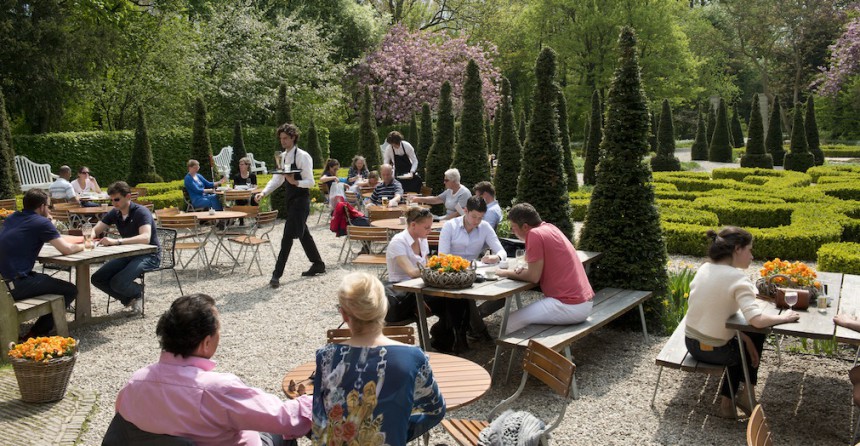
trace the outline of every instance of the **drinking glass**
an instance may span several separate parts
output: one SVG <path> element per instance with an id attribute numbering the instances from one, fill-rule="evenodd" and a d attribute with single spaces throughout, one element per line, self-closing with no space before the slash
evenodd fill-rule
<path id="1" fill-rule="evenodd" d="M 792 310 L 794 305 L 796 305 L 798 300 L 798 295 L 796 291 L 786 291 L 785 294 L 785 301 L 787 305 L 788 305 L 790 310 Z"/>
<path id="2" fill-rule="evenodd" d="M 92 225 L 89 223 L 87 223 L 82 226 L 82 230 L 84 242 L 84 250 L 89 251 L 93 249 L 92 233 L 93 229 Z"/>
<path id="3" fill-rule="evenodd" d="M 526 264 L 525 263 L 525 250 L 523 249 L 517 249 L 515 253 L 515 257 L 517 261 L 517 268 L 525 268 Z"/>

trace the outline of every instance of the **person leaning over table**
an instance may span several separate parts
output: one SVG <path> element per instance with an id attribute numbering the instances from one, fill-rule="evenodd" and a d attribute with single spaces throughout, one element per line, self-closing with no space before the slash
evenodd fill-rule
<path id="1" fill-rule="evenodd" d="M 285 401 L 260 389 L 248 386 L 233 374 L 214 372 L 216 362 L 211 359 L 215 354 L 220 344 L 220 316 L 213 298 L 203 293 L 178 297 L 158 320 L 156 331 L 162 351 L 157 362 L 136 371 L 128 382 L 118 393 L 115 405 L 116 411 L 125 421 L 148 433 L 168 435 L 190 439 L 198 446 L 223 445 L 271 446 L 297 444 L 293 439 L 308 434 L 312 424 L 312 397 L 304 395 L 294 400 Z"/>
<path id="2" fill-rule="evenodd" d="M 217 195 L 214 194 L 215 188 L 228 180 L 224 177 L 213 183 L 209 181 L 199 173 L 200 165 L 197 160 L 192 159 L 187 162 L 188 172 L 184 178 L 184 185 L 189 195 L 192 205 L 196 208 L 206 208 L 213 209 L 217 211 L 223 210 L 223 207 Z"/>
<path id="3" fill-rule="evenodd" d="M 280 143 L 285 152 L 282 158 L 285 171 L 300 171 L 300 173 L 277 174 L 268 182 L 263 191 L 255 196 L 258 202 L 275 191 L 279 187 L 285 184 L 285 222 L 281 246 L 269 284 L 273 288 L 279 288 L 279 280 L 283 274 L 294 240 L 298 238 L 312 266 L 301 276 L 312 276 L 325 273 L 325 266 L 312 236 L 307 226 L 306 221 L 310 213 L 310 198 L 309 189 L 315 186 L 313 174 L 313 160 L 310 154 L 297 146 L 300 135 L 298 127 L 292 124 L 283 124 L 276 130 Z"/>
<path id="4" fill-rule="evenodd" d="M 481 181 L 474 186 L 474 190 L 475 196 L 482 198 L 486 204 L 487 210 L 482 221 L 488 222 L 494 231 L 504 215 L 503 214 L 501 208 L 495 197 L 495 189 L 491 182 L 485 181 Z"/>
<path id="5" fill-rule="evenodd" d="M 401 183 L 394 178 L 394 172 L 393 167 L 387 164 L 383 164 L 380 168 L 381 181 L 375 187 L 371 196 L 367 201 L 373 204 L 381 205 L 384 197 L 388 199 L 388 205 L 391 207 L 396 207 L 404 194 Z"/>
<path id="6" fill-rule="evenodd" d="M 255 186 L 258 184 L 256 174 L 250 171 L 251 164 L 250 158 L 244 157 L 239 160 L 239 171 L 233 177 L 234 186 Z M 254 196 L 250 196 L 250 200 L 238 200 L 234 203 L 237 205 L 248 205 L 257 206 L 259 205 Z"/>
<path id="7" fill-rule="evenodd" d="M 394 291 L 391 285 L 422 276 L 417 264 L 425 265 L 429 254 L 429 246 L 427 238 L 432 228 L 432 215 L 429 210 L 415 206 L 407 211 L 407 228 L 390 239 L 386 252 L 386 259 L 389 281 L 386 285 L 386 290 L 389 306 L 385 321 L 390 322 L 399 322 L 415 317 L 417 309 L 416 294 Z M 438 351 L 459 353 L 468 350 L 468 344 L 465 337 L 468 320 L 468 304 L 462 299 L 449 299 L 442 297 L 424 296 L 425 303 L 433 313 L 439 317 L 439 322 L 433 326 L 431 333 L 433 337 L 430 342 L 431 346 Z"/>
<path id="8" fill-rule="evenodd" d="M 757 402 L 750 401 L 746 391 L 741 391 L 738 387 L 744 376 L 737 338 L 734 330 L 726 328 L 726 321 L 740 309 L 749 324 L 757 329 L 799 320 L 799 313 L 789 310 L 779 315 L 769 315 L 762 312 L 756 301 L 756 288 L 743 271 L 749 267 L 752 260 L 753 237 L 747 230 L 735 227 L 725 227 L 718 233 L 710 229 L 706 234 L 711 241 L 708 251 L 710 261 L 699 267 L 691 283 L 686 317 L 685 342 L 691 356 L 699 361 L 729 366 L 723 379 L 720 392 L 721 398 L 718 416 L 725 418 L 737 418 L 737 412 L 731 400 L 730 386 L 738 397 L 737 404 L 748 416 Z M 766 333 L 741 332 L 741 336 L 745 345 L 746 361 L 751 382 L 747 383 L 754 397 L 758 369 Z"/>
<path id="9" fill-rule="evenodd" d="M 521 203 L 512 207 L 508 214 L 512 232 L 521 240 L 525 241 L 526 248 L 525 257 L 527 268 L 498 269 L 498 276 L 539 284 L 545 297 L 511 313 L 508 318 L 507 334 L 532 324 L 542 324 L 565 325 L 581 323 L 586 320 L 592 309 L 592 299 L 594 294 L 576 250 L 568 238 L 555 225 L 543 221 L 533 206 L 527 203 Z"/>
<path id="10" fill-rule="evenodd" d="M 155 253 L 126 257 L 110 260 L 102 266 L 92 275 L 91 282 L 96 288 L 117 299 L 126 307 L 131 307 L 133 313 L 140 312 L 140 298 L 144 288 L 134 281 L 144 271 L 157 268 L 160 264 L 160 247 L 152 214 L 147 208 L 132 201 L 128 184 L 119 180 L 109 186 L 108 191 L 113 207 L 93 229 L 93 236 L 104 233 L 114 224 L 121 238 L 102 238 L 99 244 L 105 246 L 140 244 L 149 244 L 159 248 Z"/>
<path id="11" fill-rule="evenodd" d="M 361 179 L 368 178 L 369 172 L 366 164 L 366 160 L 363 156 L 359 155 L 355 155 L 353 158 L 352 163 L 348 171 L 347 180 L 347 184 L 351 186 L 353 185 Z"/>
<path id="12" fill-rule="evenodd" d="M 380 176 L 378 171 L 374 170 L 368 173 L 366 179 L 360 180 L 362 181 L 357 181 L 351 186 L 350 191 L 357 194 L 359 196 L 361 196 L 362 188 L 370 188 L 374 189 L 379 183 L 379 178 Z"/>
<path id="13" fill-rule="evenodd" d="M 440 220 L 449 220 L 457 217 L 465 213 L 466 202 L 471 195 L 469 189 L 460 184 L 460 174 L 457 168 L 447 169 L 444 175 L 445 191 L 434 197 L 413 197 L 411 201 L 422 204 L 444 204 L 446 214 L 438 218 Z"/>
<path id="14" fill-rule="evenodd" d="M 860 320 L 855 316 L 841 313 L 834 316 L 833 320 L 835 324 L 855 331 L 860 332 Z M 860 366 L 854 366 L 849 372 L 849 378 L 853 386 L 853 400 L 855 405 L 860 406 Z"/>
<path id="15" fill-rule="evenodd" d="M 41 189 L 30 189 L 23 195 L 23 209 L 7 217 L 0 231 L 0 274 L 12 297 L 16 301 L 47 294 L 58 294 L 63 296 L 66 308 L 74 301 L 77 295 L 77 289 L 74 284 L 52 277 L 46 274 L 34 272 L 33 269 L 39 253 L 45 243 L 49 243 L 65 256 L 83 251 L 83 245 L 72 244 L 63 239 L 50 219 L 47 194 Z M 47 335 L 54 327 L 52 315 L 48 314 L 40 317 L 23 338 Z"/>
<path id="16" fill-rule="evenodd" d="M 428 357 L 420 348 L 388 339 L 382 332 L 388 307 L 383 285 L 377 278 L 367 273 L 355 272 L 344 277 L 338 291 L 338 309 L 351 334 L 351 338 L 341 344 L 327 344 L 316 352 L 316 367 L 314 383 L 312 445 L 382 444 L 394 446 L 405 445 L 437 425 L 444 417 L 446 410 L 445 401 L 435 381 Z"/>
<path id="17" fill-rule="evenodd" d="M 391 131 L 386 138 L 386 143 L 383 148 L 383 162 L 393 166 L 396 176 L 401 177 L 406 175 L 410 176 L 401 180 L 403 187 L 406 192 L 419 193 L 423 182 L 417 172 L 419 166 L 419 162 L 412 145 L 408 142 L 403 140 L 403 135 L 396 131 Z"/>
<path id="18" fill-rule="evenodd" d="M 49 192 L 51 200 L 61 200 L 66 202 L 79 203 L 78 195 L 70 182 L 71 170 L 69 166 L 63 165 L 57 170 L 58 178 L 49 185 Z"/>
<path id="19" fill-rule="evenodd" d="M 320 180 L 320 184 L 325 185 L 330 189 L 332 184 L 336 183 L 341 181 L 337 174 L 340 167 L 340 164 L 338 160 L 333 158 L 329 158 L 326 162 L 326 164 L 321 174 Z"/>

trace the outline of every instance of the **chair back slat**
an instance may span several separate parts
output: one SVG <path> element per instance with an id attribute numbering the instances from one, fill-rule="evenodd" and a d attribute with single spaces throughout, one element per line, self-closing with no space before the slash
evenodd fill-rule
<path id="1" fill-rule="evenodd" d="M 233 211 L 242 212 L 246 213 L 248 218 L 256 218 L 260 210 L 259 206 L 241 205 L 233 206 L 226 210 Z"/>
<path id="2" fill-rule="evenodd" d="M 375 227 L 353 226 L 347 226 L 348 239 L 355 241 L 384 242 L 389 242 L 388 229 Z"/>
<path id="3" fill-rule="evenodd" d="M 273 223 L 276 219 L 279 211 L 277 210 L 273 210 L 275 211 L 261 212 L 256 215 L 257 221 L 257 226 L 260 227 L 268 225 Z"/>
<path id="4" fill-rule="evenodd" d="M 747 424 L 747 442 L 748 446 L 772 446 L 771 432 L 761 405 L 759 404 L 754 409 Z"/>
<path id="5" fill-rule="evenodd" d="M 433 229 L 428 235 L 427 239 L 429 247 L 434 248 L 438 248 L 441 234 L 441 229 Z"/>
<path id="6" fill-rule="evenodd" d="M 236 190 L 226 190 L 224 193 L 224 200 L 227 201 L 233 202 L 241 200 L 248 200 L 253 196 L 248 191 Z"/>
<path id="7" fill-rule="evenodd" d="M 403 211 L 396 209 L 381 209 L 370 207 L 368 209 L 369 215 L 369 219 L 371 222 L 376 220 L 398 218 L 403 215 Z"/>
<path id="8" fill-rule="evenodd" d="M 383 335 L 395 341 L 410 345 L 415 345 L 415 332 L 413 327 L 409 326 L 387 326 L 383 328 Z M 349 328 L 340 328 L 336 329 L 331 329 L 327 330 L 327 343 L 337 344 L 344 343 L 352 337 L 352 334 Z"/>
<path id="9" fill-rule="evenodd" d="M 17 203 L 16 199 L 12 198 L 14 199 L 4 199 L 0 200 L 0 208 L 4 209 L 9 210 L 17 211 Z"/>
<path id="10" fill-rule="evenodd" d="M 345 201 L 351 204 L 351 205 L 355 205 L 358 201 L 358 196 L 359 195 L 354 192 L 349 191 L 345 191 Z"/>
<path id="11" fill-rule="evenodd" d="M 148 188 L 136 187 L 135 187 L 130 188 L 130 189 L 132 193 L 136 193 L 138 197 L 142 197 L 146 196 L 148 192 Z"/>
<path id="12" fill-rule="evenodd" d="M 536 377 L 556 392 L 566 398 L 569 396 L 572 382 L 576 366 L 561 354 L 531 339 L 528 345 L 527 351 L 523 360 L 523 370 L 532 376 Z"/>
<path id="13" fill-rule="evenodd" d="M 196 229 L 199 225 L 198 219 L 195 215 L 190 215 L 176 214 L 178 215 L 166 216 L 159 216 L 159 225 L 164 228 L 179 229 Z"/>

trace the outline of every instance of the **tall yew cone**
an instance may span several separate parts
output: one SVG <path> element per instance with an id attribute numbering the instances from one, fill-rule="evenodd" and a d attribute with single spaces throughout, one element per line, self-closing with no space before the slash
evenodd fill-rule
<path id="1" fill-rule="evenodd" d="M 500 106 L 497 106 L 494 115 L 493 123 L 492 128 L 492 138 L 490 147 L 491 149 L 491 153 L 498 154 L 499 146 L 499 133 L 501 125 L 501 115 Z"/>
<path id="2" fill-rule="evenodd" d="M 716 126 L 716 117 L 715 112 L 712 105 L 708 102 L 707 128 L 706 139 L 709 148 L 713 137 Z"/>
<path id="3" fill-rule="evenodd" d="M 785 154 L 783 146 L 783 133 L 781 117 L 781 110 L 780 103 L 777 97 L 774 97 L 773 106 L 769 120 L 769 124 L 765 141 L 765 146 L 767 153 L 772 154 L 774 166 L 782 166 L 784 162 Z"/>
<path id="4" fill-rule="evenodd" d="M 213 157 L 208 129 L 208 122 L 206 106 L 202 97 L 198 97 L 195 102 L 195 113 L 190 158 L 197 160 L 200 164 L 199 173 L 213 181 L 220 179 L 220 172 L 215 174 L 216 178 L 209 178 L 213 176 L 213 167 L 211 163 Z"/>
<path id="5" fill-rule="evenodd" d="M 488 154 L 493 153 L 492 140 L 492 130 L 490 118 L 485 116 L 484 121 L 484 129 L 486 145 Z"/>
<path id="6" fill-rule="evenodd" d="M 450 168 L 453 156 L 455 125 L 452 98 L 452 88 L 450 82 L 445 81 L 441 88 L 439 107 L 437 114 L 437 125 L 433 143 L 428 155 L 427 160 L 425 184 L 432 188 L 432 194 L 440 194 L 444 189 L 444 172 Z"/>
<path id="7" fill-rule="evenodd" d="M 601 146 L 602 156 L 597 175 L 597 182 L 593 190 L 579 241 L 579 249 L 602 252 L 603 256 L 599 266 L 588 275 L 593 289 L 601 289 L 608 286 L 626 289 L 654 291 L 654 296 L 661 296 L 667 288 L 668 279 L 666 268 L 668 257 L 655 201 L 651 172 L 648 166 L 642 162 L 649 150 L 647 138 L 649 124 L 647 101 L 641 83 L 634 31 L 629 27 L 624 27 L 619 38 L 620 59 L 606 101 L 608 106 L 605 117 L 604 138 Z M 645 305 L 659 315 L 658 299 L 652 299 Z"/>
<path id="8" fill-rule="evenodd" d="M 649 112 L 650 120 L 650 125 L 648 139 L 650 151 L 651 152 L 656 154 L 658 150 L 657 143 L 657 138 L 658 126 L 656 114 L 652 111 Z"/>
<path id="9" fill-rule="evenodd" d="M 795 105 L 790 146 L 790 151 L 785 155 L 784 168 L 791 171 L 804 172 L 815 165 L 815 158 L 813 154 L 808 151 L 808 147 L 803 117 L 804 109 L 802 104 L 799 103 Z"/>
<path id="10" fill-rule="evenodd" d="M 807 101 L 806 105 L 805 128 L 806 138 L 808 146 L 808 150 L 815 156 L 815 165 L 824 165 L 824 154 L 820 146 L 820 139 L 815 114 L 814 98 L 811 94 Z"/>
<path id="11" fill-rule="evenodd" d="M 706 161 L 708 160 L 708 144 L 706 135 L 707 131 L 704 118 L 700 108 L 697 113 L 697 122 L 695 138 L 691 148 L 691 159 L 695 161 L 701 160 Z"/>
<path id="12" fill-rule="evenodd" d="M 709 148 L 709 161 L 716 162 L 729 163 L 733 162 L 733 157 L 728 124 L 729 126 L 725 102 L 720 99 L 716 120 L 714 132 Z"/>
<path id="13" fill-rule="evenodd" d="M 587 143 L 584 152 L 583 182 L 587 185 L 594 185 L 596 182 L 596 170 L 601 157 L 600 145 L 603 137 L 602 108 L 599 95 L 596 89 L 592 95 L 590 120 L 589 121 L 589 133 L 587 139 Z"/>
<path id="14" fill-rule="evenodd" d="M 561 149 L 563 157 L 564 167 L 565 173 L 567 177 L 567 187 L 568 191 L 578 191 L 578 180 L 572 156 L 568 123 L 567 104 L 563 91 L 559 88 L 557 94 L 558 125 L 560 137 Z"/>
<path id="15" fill-rule="evenodd" d="M 287 85 L 283 81 L 279 86 L 275 104 L 275 126 L 277 127 L 286 123 L 293 123 L 293 118 L 292 118 L 290 102 L 287 96 Z M 280 140 L 276 132 L 275 143 L 275 151 L 282 151 Z"/>
<path id="16" fill-rule="evenodd" d="M 731 132 L 733 147 L 736 148 L 744 147 L 744 139 L 742 127 L 740 122 L 738 109 L 737 102 L 733 106 L 733 111 L 730 128 Z"/>
<path id="17" fill-rule="evenodd" d="M 746 143 L 746 150 L 740 161 L 740 167 L 773 169 L 774 164 L 772 155 L 765 152 L 764 134 L 763 125 L 759 105 L 759 95 L 754 93 L 748 129 L 749 133 Z"/>
<path id="18" fill-rule="evenodd" d="M 419 161 L 419 172 L 423 172 L 426 181 L 426 168 L 427 156 L 433 144 L 434 136 L 432 116 L 429 103 L 426 102 L 422 104 L 420 135 L 415 147 L 417 151 L 416 155 Z"/>
<path id="19" fill-rule="evenodd" d="M 376 170 L 383 162 L 376 127 L 373 99 L 371 93 L 370 88 L 367 84 L 364 89 L 359 118 L 359 141 L 358 154 L 363 155 L 366 159 L 366 163 L 369 170 Z"/>
<path id="20" fill-rule="evenodd" d="M 322 151 L 316 126 L 313 118 L 311 118 L 306 135 L 302 137 L 302 140 L 304 148 L 311 156 L 313 161 L 313 165 L 318 168 L 325 166 L 325 161 Z"/>
<path id="21" fill-rule="evenodd" d="M 233 157 L 231 165 L 231 175 L 239 174 L 239 163 L 242 158 L 247 156 L 247 152 L 244 143 L 242 131 L 241 121 L 236 121 L 234 127 L 232 144 L 233 150 Z M 255 166 L 251 166 L 252 169 Z"/>
<path id="22" fill-rule="evenodd" d="M 524 144 L 527 136 L 527 129 L 528 121 L 525 112 L 521 112 L 518 129 L 518 135 L 521 145 Z"/>
<path id="23" fill-rule="evenodd" d="M 407 141 L 411 143 L 413 146 L 417 146 L 419 139 L 419 134 L 417 118 L 415 114 L 412 114 L 409 128 Z"/>
<path id="24" fill-rule="evenodd" d="M 556 52 L 546 46 L 538 56 L 535 67 L 536 86 L 533 95 L 531 119 L 529 123 L 528 134 L 522 153 L 522 161 L 517 189 L 517 201 L 529 203 L 535 208 L 544 220 L 557 226 L 568 238 L 572 238 L 573 230 L 570 205 L 559 137 L 557 112 L 558 88 L 554 81 L 556 73 Z"/>
<path id="25" fill-rule="evenodd" d="M 463 106 L 460 121 L 460 137 L 456 144 L 452 166 L 460 171 L 461 184 L 471 189 L 477 182 L 490 180 L 490 172 L 483 115 L 484 109 L 484 103 L 482 95 L 482 84 L 479 67 L 474 60 L 469 60 L 467 67 L 463 90 Z"/>
<path id="26" fill-rule="evenodd" d="M 5 99 L 1 89 L 0 92 L 0 134 L 0 165 L 0 199 L 9 199 L 14 198 L 20 189 L 16 166 L 14 160 L 15 154 L 12 143 L 11 130 L 5 105 Z"/>
<path id="27" fill-rule="evenodd" d="M 502 207 L 510 206 L 516 196 L 518 179 L 521 168 L 522 147 L 516 129 L 512 103 L 510 82 L 504 76 L 502 79 L 501 94 L 499 140 L 497 159 L 497 166 L 494 178 L 494 184 L 496 191 L 496 198 Z"/>
<path id="28" fill-rule="evenodd" d="M 136 185 L 142 183 L 152 183 L 163 182 L 162 177 L 157 174 L 153 159 L 143 107 L 139 105 L 137 109 L 138 118 L 135 133 L 135 142 L 130 162 L 130 173 L 126 180 L 131 185 Z"/>
<path id="29" fill-rule="evenodd" d="M 681 171 L 681 166 L 680 161 L 675 155 L 675 137 L 672 111 L 668 100 L 664 99 L 662 103 L 662 108 L 659 128 L 657 131 L 657 153 L 650 161 L 652 171 Z"/>

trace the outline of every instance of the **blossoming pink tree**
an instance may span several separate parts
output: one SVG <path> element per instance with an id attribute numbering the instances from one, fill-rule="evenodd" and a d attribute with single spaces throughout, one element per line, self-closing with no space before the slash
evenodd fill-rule
<path id="1" fill-rule="evenodd" d="M 413 32 L 401 25 L 395 25 L 386 35 L 379 49 L 371 54 L 355 68 L 355 75 L 360 85 L 371 85 L 376 102 L 375 109 L 377 120 L 384 122 L 406 122 L 421 109 L 422 103 L 427 102 L 435 109 L 439 100 L 439 92 L 443 81 L 451 81 L 455 112 L 460 110 L 465 71 L 469 60 L 473 58 L 480 68 L 484 103 L 487 116 L 492 116 L 499 100 L 497 87 L 500 76 L 499 70 L 493 65 L 493 59 L 497 52 L 496 47 L 488 44 L 486 50 L 480 46 L 468 44 L 464 37 L 440 39 L 436 34 L 420 31 Z"/>
<path id="2" fill-rule="evenodd" d="M 842 89 L 843 85 L 849 82 L 850 78 L 860 73 L 860 18 L 855 18 L 848 23 L 844 32 L 834 44 L 829 47 L 831 55 L 830 66 L 822 69 L 821 83 L 819 91 L 824 96 L 834 96 Z"/>

